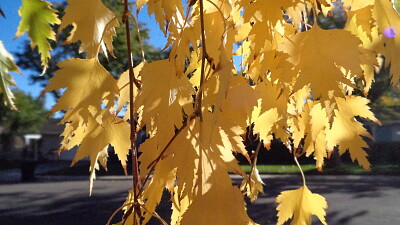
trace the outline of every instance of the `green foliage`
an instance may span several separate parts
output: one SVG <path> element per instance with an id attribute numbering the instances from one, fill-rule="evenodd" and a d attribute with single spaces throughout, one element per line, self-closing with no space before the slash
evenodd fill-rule
<path id="1" fill-rule="evenodd" d="M 5 133 L 8 133 L 16 135 L 20 135 L 28 133 L 39 133 L 41 127 L 45 121 L 47 112 L 44 107 L 44 98 L 33 98 L 32 96 L 28 95 L 21 91 L 14 91 L 15 99 L 16 97 L 15 104 L 19 111 L 20 112 L 8 110 L 3 104 L 0 104 L 0 123 L 3 128 Z"/>
<path id="2" fill-rule="evenodd" d="M 19 11 L 19 13 L 22 18 L 19 25 L 16 37 L 23 35 L 28 30 L 28 35 L 31 41 L 31 48 L 38 46 L 38 52 L 40 53 L 42 65 L 46 68 L 51 48 L 49 43 L 47 39 L 55 40 L 55 32 L 52 31 L 50 24 L 59 24 L 60 21 L 55 14 L 55 10 L 50 7 L 52 6 L 50 2 L 39 0 L 22 0 L 22 5 Z"/>

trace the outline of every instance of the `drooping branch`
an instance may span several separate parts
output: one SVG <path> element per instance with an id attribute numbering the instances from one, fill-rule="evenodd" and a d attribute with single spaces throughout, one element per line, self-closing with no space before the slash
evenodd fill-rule
<path id="1" fill-rule="evenodd" d="M 198 116 L 199 116 L 201 121 L 202 121 L 202 112 L 201 110 L 202 106 L 203 90 L 203 86 L 205 74 L 205 61 L 207 56 L 206 43 L 205 33 L 204 20 L 204 11 L 203 0 L 199 0 L 200 9 L 200 13 L 201 33 L 201 42 L 202 50 L 201 69 L 201 74 L 200 81 L 199 92 L 196 98 L 196 106 L 195 111 Z"/>
<path id="2" fill-rule="evenodd" d="M 130 88 L 129 98 L 130 104 L 129 103 L 130 115 L 129 119 L 130 125 L 130 138 L 132 154 L 132 171 L 133 181 L 134 203 L 134 224 L 136 224 L 136 216 L 140 215 L 140 207 L 138 203 L 137 192 L 140 188 L 139 181 L 138 158 L 137 154 L 138 150 L 135 144 L 136 140 L 136 120 L 134 119 L 135 115 L 134 110 L 134 95 L 133 86 L 134 84 L 138 86 L 137 82 L 135 78 L 133 67 L 133 63 L 131 55 L 131 46 L 130 39 L 131 41 L 130 33 L 129 16 L 128 18 L 129 11 L 128 4 L 128 0 L 124 0 L 124 10 L 123 23 L 125 23 L 126 35 L 127 45 L 128 57 Z"/>

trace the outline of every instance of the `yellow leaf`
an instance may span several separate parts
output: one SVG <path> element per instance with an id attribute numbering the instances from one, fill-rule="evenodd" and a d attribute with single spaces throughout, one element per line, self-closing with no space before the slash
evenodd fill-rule
<path id="1" fill-rule="evenodd" d="M 130 102 L 130 88 L 129 90 L 130 85 L 129 74 L 129 69 L 122 74 L 121 75 L 118 80 L 118 85 L 120 92 L 120 94 L 117 105 L 118 103 L 117 114 L 124 107 L 126 103 Z M 140 72 L 144 65 L 144 63 L 141 63 L 138 65 L 133 69 L 136 80 L 137 79 Z M 138 94 L 138 91 L 136 85 L 132 84 L 133 86 L 134 97 L 136 98 Z"/>
<path id="2" fill-rule="evenodd" d="M 85 120 L 90 115 L 88 106 L 92 106 L 101 111 L 101 106 L 102 102 L 107 103 L 113 103 L 119 91 L 116 81 L 107 70 L 105 70 L 96 58 L 88 59 L 76 59 L 72 58 L 58 63 L 57 65 L 60 69 L 56 71 L 56 75 L 48 81 L 51 82 L 45 88 L 42 93 L 65 88 L 66 89 L 62 97 L 60 97 L 57 104 L 53 106 L 51 112 L 62 111 L 66 111 L 63 121 L 72 121 L 81 116 Z"/>
<path id="3" fill-rule="evenodd" d="M 9 73 L 10 72 L 14 72 L 19 73 L 19 70 L 17 66 L 14 62 L 14 60 L 12 56 L 5 48 L 2 41 L 0 41 L 0 94 L 3 94 L 3 98 L 5 105 L 9 107 L 14 110 L 18 110 L 15 105 L 14 102 L 14 96 L 12 92 L 11 93 L 10 85 L 12 86 L 16 86 L 16 84 L 13 78 Z"/>
<path id="4" fill-rule="evenodd" d="M 171 149 L 175 158 L 174 162 L 177 166 L 178 190 L 177 194 L 181 195 L 181 199 L 187 195 L 193 200 L 181 214 L 182 219 L 180 224 L 247 224 L 252 222 L 247 215 L 243 198 L 238 188 L 233 186 L 227 171 L 235 172 L 241 170 L 230 149 L 223 140 L 227 138 L 223 131 L 218 124 L 213 124 L 213 117 L 212 113 L 203 113 L 203 122 L 198 119 L 194 119 L 172 145 Z M 204 216 L 198 217 L 199 213 Z M 186 149 L 184 152 L 180 149 Z"/>
<path id="5" fill-rule="evenodd" d="M 400 51 L 400 16 L 397 11 L 393 8 L 393 4 L 389 1 L 385 0 L 376 0 L 374 6 L 373 12 L 373 16 L 378 26 L 378 31 L 382 36 L 385 47 L 381 47 L 380 51 L 385 57 L 385 66 L 391 65 L 390 72 L 391 78 L 392 76 L 391 82 L 394 88 L 398 87 L 400 76 L 400 57 L 397 55 Z"/>
<path id="6" fill-rule="evenodd" d="M 293 93 L 309 84 L 314 98 L 322 97 L 323 98 L 329 98 L 329 92 L 333 90 L 337 96 L 342 92 L 339 85 L 344 84 L 350 86 L 355 86 L 342 73 L 340 67 L 342 67 L 353 74 L 362 74 L 359 57 L 360 51 L 353 46 L 357 46 L 362 43 L 353 35 L 350 32 L 342 30 L 323 30 L 316 26 L 305 32 L 299 33 L 285 40 L 280 48 L 281 51 L 289 55 L 288 61 L 295 65 L 294 72 L 291 76 L 297 79 L 292 91 Z M 337 49 L 347 49 L 340 54 L 336 54 Z M 321 77 L 325 78 L 321 81 Z"/>
<path id="7" fill-rule="evenodd" d="M 68 0 L 68 5 L 65 10 L 65 14 L 62 19 L 60 27 L 60 31 L 72 23 L 74 27 L 67 41 L 68 43 L 81 41 L 80 52 L 88 52 L 87 58 L 91 58 L 96 57 L 99 51 L 101 50 L 100 45 L 106 45 L 108 51 L 113 55 L 112 39 L 116 34 L 115 29 L 119 24 L 114 15 L 108 8 L 104 6 L 101 0 Z"/>
<path id="8" fill-rule="evenodd" d="M 272 26 L 275 26 L 278 21 L 283 20 L 284 13 L 282 9 L 285 9 L 295 4 L 294 1 L 269 0 L 269 1 L 262 0 L 254 1 L 247 0 L 241 2 L 245 9 L 243 16 L 245 22 L 252 21 L 252 22 L 257 21 L 263 22 L 264 24 L 271 23 Z"/>
<path id="9" fill-rule="evenodd" d="M 142 7 L 146 4 L 148 4 L 146 3 L 150 0 L 137 0 L 136 3 L 137 11 L 140 11 Z"/>
<path id="10" fill-rule="evenodd" d="M 350 8 L 352 12 L 353 11 L 361 9 L 373 4 L 375 0 L 342 0 L 344 4 L 343 3 L 344 8 Z"/>
<path id="11" fill-rule="evenodd" d="M 256 90 L 260 97 L 258 107 L 254 109 L 252 116 L 251 122 L 255 122 L 254 128 L 254 132 L 260 134 L 260 138 L 264 141 L 264 145 L 269 146 L 272 138 L 272 133 L 275 133 L 276 137 L 282 139 L 282 141 L 285 141 L 287 137 L 286 132 L 286 122 L 288 98 L 288 90 L 281 89 L 278 86 L 267 80 L 265 80 L 256 86 Z"/>
<path id="12" fill-rule="evenodd" d="M 246 129 L 248 117 L 250 116 L 253 109 L 257 104 L 257 100 L 258 96 L 256 92 L 246 81 L 242 76 L 237 76 L 232 78 L 229 84 L 229 88 L 227 93 L 226 100 L 222 108 L 225 116 L 239 125 L 243 130 Z"/>
<path id="13" fill-rule="evenodd" d="M 377 123 L 380 123 L 375 117 L 368 106 L 369 100 L 359 96 L 347 96 L 344 98 L 334 97 L 337 104 L 337 109 L 333 110 L 335 115 L 331 129 L 326 133 L 328 149 L 332 150 L 334 146 L 338 145 L 340 154 L 344 154 L 348 148 L 351 158 L 353 161 L 357 160 L 360 166 L 367 170 L 370 170 L 370 164 L 366 157 L 367 155 L 363 148 L 368 148 L 368 144 L 363 139 L 363 137 L 373 138 L 362 125 L 361 123 L 357 121 L 355 117 L 358 116 L 369 119 Z"/>
<path id="14" fill-rule="evenodd" d="M 170 157 L 161 161 L 155 170 L 152 178 L 150 182 L 143 192 L 141 199 L 145 204 L 146 208 L 150 212 L 144 211 L 144 221 L 140 224 L 146 224 L 153 216 L 151 212 L 154 212 L 161 199 L 164 189 L 170 185 L 167 183 L 172 183 L 172 186 L 170 192 L 173 192 L 173 185 L 175 181 L 176 175 L 176 169 L 173 167 L 172 158 Z M 145 170 L 141 170 L 142 174 Z"/>
<path id="15" fill-rule="evenodd" d="M 183 8 L 182 1 L 178 0 L 162 0 L 156 1 L 140 0 L 137 4 L 138 9 L 140 10 L 140 8 L 146 4 L 147 4 L 148 10 L 149 15 L 153 14 L 155 15 L 155 19 L 159 24 L 160 28 L 164 33 L 165 35 L 167 32 L 167 28 L 170 29 L 170 26 L 175 27 L 179 27 L 177 23 L 178 23 L 178 17 L 183 17 Z M 184 24 L 179 24 L 182 25 Z"/>
<path id="16" fill-rule="evenodd" d="M 107 146 L 110 145 L 114 147 L 114 151 L 121 163 L 124 169 L 126 168 L 127 155 L 129 152 L 130 146 L 129 129 L 129 124 L 121 119 L 112 114 L 107 110 L 103 110 L 103 111 L 89 117 L 86 123 L 78 125 L 80 127 L 71 127 L 67 125 L 66 129 L 63 133 L 65 145 L 61 146 L 66 150 L 71 150 L 75 145 L 80 145 L 78 148 L 72 163 L 73 165 L 85 157 L 90 157 L 90 171 L 91 175 L 90 178 L 91 182 L 90 189 L 90 193 L 92 188 L 92 182 L 95 177 L 94 173 L 98 166 L 97 161 L 99 160 L 104 167 L 105 165 L 107 154 Z"/>
<path id="17" fill-rule="evenodd" d="M 246 195 L 250 198 L 251 202 L 254 202 L 258 197 L 259 192 L 264 193 L 263 186 L 264 185 L 265 185 L 260 176 L 257 168 L 256 167 L 252 173 L 251 171 L 251 176 L 247 178 L 243 179 L 240 188 L 243 191 L 245 191 Z"/>
<path id="18" fill-rule="evenodd" d="M 278 225 L 284 224 L 287 220 L 293 217 L 293 220 L 291 221 L 291 225 L 311 225 L 311 216 L 316 215 L 323 224 L 327 225 L 325 218 L 326 214 L 325 210 L 328 206 L 325 198 L 320 195 L 312 193 L 305 185 L 297 190 L 285 191 L 280 194 L 275 201 L 280 204 L 277 208 L 278 212 Z"/>
<path id="19" fill-rule="evenodd" d="M 192 104 L 191 106 L 193 90 L 191 85 L 186 76 L 177 77 L 174 63 L 168 60 L 162 60 L 149 63 L 144 65 L 140 73 L 142 88 L 136 103 L 137 107 L 143 106 L 143 111 L 142 122 L 146 124 L 146 129 L 152 135 L 157 134 L 157 147 L 160 151 L 168 142 L 174 134 L 174 129 L 181 126 L 183 122 L 183 112 L 187 115 L 191 115 L 193 111 Z"/>
<path id="20" fill-rule="evenodd" d="M 307 134 L 311 136 L 313 142 L 309 149 L 306 150 L 307 157 L 313 153 L 316 161 L 316 167 L 321 169 L 324 163 L 324 160 L 327 156 L 327 150 L 326 131 L 329 127 L 328 115 L 325 110 L 319 102 L 313 106 L 310 112 L 311 120 L 311 134 Z"/>
<path id="21" fill-rule="evenodd" d="M 371 25 L 372 19 L 372 6 L 370 6 L 354 11 L 348 12 L 349 18 L 345 28 L 347 30 L 358 37 L 362 42 L 360 46 L 362 54 L 360 58 L 362 64 L 361 67 L 363 71 L 364 89 L 364 93 L 367 94 L 371 86 L 374 81 L 374 71 L 377 66 L 376 52 L 379 51 L 377 46 L 381 46 L 381 39 L 378 35 L 377 27 Z"/>
<path id="22" fill-rule="evenodd" d="M 60 20 L 58 19 L 54 9 L 51 8 L 52 4 L 46 1 L 40 0 L 22 0 L 22 4 L 19 10 L 19 15 L 21 16 L 21 20 L 17 30 L 16 37 L 23 35 L 25 31 L 28 31 L 28 35 L 31 40 L 31 44 L 32 48 L 38 45 L 38 50 L 41 56 L 42 65 L 46 68 L 48 63 L 48 59 L 51 57 L 49 52 L 51 48 L 50 44 L 47 39 L 55 40 L 55 34 L 52 29 L 50 25 L 51 24 L 55 25 L 60 23 Z"/>

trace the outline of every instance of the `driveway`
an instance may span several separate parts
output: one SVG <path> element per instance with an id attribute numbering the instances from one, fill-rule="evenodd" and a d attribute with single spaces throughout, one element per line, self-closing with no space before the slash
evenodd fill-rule
<path id="1" fill-rule="evenodd" d="M 122 204 L 126 196 L 127 191 L 131 186 L 131 180 L 119 176 L 115 177 L 101 177 L 95 182 L 93 195 L 89 198 L 88 194 L 89 182 L 83 177 L 62 177 L 40 176 L 36 183 L 26 183 L 4 184 L 0 185 L 0 224 L 28 225 L 78 225 L 105 224 L 112 212 Z M 400 176 L 317 176 L 307 176 L 307 185 L 312 192 L 321 194 L 327 199 L 329 206 L 327 213 L 327 223 L 333 225 L 385 225 L 400 224 Z M 300 187 L 301 179 L 299 175 L 263 175 L 263 179 L 266 184 L 265 190 L 266 194 L 260 196 L 258 200 L 248 206 L 249 216 L 259 223 L 267 225 L 276 223 L 275 198 L 281 191 Z M 160 206 L 158 212 L 163 218 L 167 218 L 170 211 L 170 203 L 167 202 L 169 196 L 164 196 L 165 201 Z M 314 224 L 321 224 L 315 220 Z M 150 224 L 159 224 L 154 221 Z"/>

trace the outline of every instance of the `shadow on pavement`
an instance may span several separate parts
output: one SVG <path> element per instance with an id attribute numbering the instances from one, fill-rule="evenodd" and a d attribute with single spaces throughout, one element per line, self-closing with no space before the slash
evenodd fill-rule
<path id="1" fill-rule="evenodd" d="M 131 185 L 131 180 L 100 180 L 95 182 L 93 196 L 88 197 L 88 181 L 51 181 L 42 180 L 42 182 L 34 183 L 0 185 L 0 224 L 27 225 L 73 225 L 106 224 L 109 217 L 125 200 L 126 194 Z M 400 220 L 396 217 L 400 212 L 397 206 L 400 201 L 400 184 L 398 176 L 389 177 L 359 176 L 308 176 L 307 185 L 312 192 L 325 196 L 330 206 L 326 217 L 329 224 L 347 225 L 370 224 L 400 224 Z M 294 175 L 284 175 L 282 176 L 271 176 L 265 177 L 265 194 L 260 195 L 259 199 L 252 203 L 248 203 L 248 212 L 251 218 L 256 222 L 263 225 L 276 224 L 276 209 L 277 205 L 274 201 L 281 191 L 299 188 L 302 184 L 301 177 Z M 169 221 L 171 204 L 166 193 L 157 211 L 161 217 Z M 122 217 L 120 212 L 112 222 L 116 223 Z M 312 224 L 321 224 L 315 217 Z M 373 221 L 379 219 L 387 218 L 381 223 Z M 149 224 L 161 224 L 153 219 Z"/>

